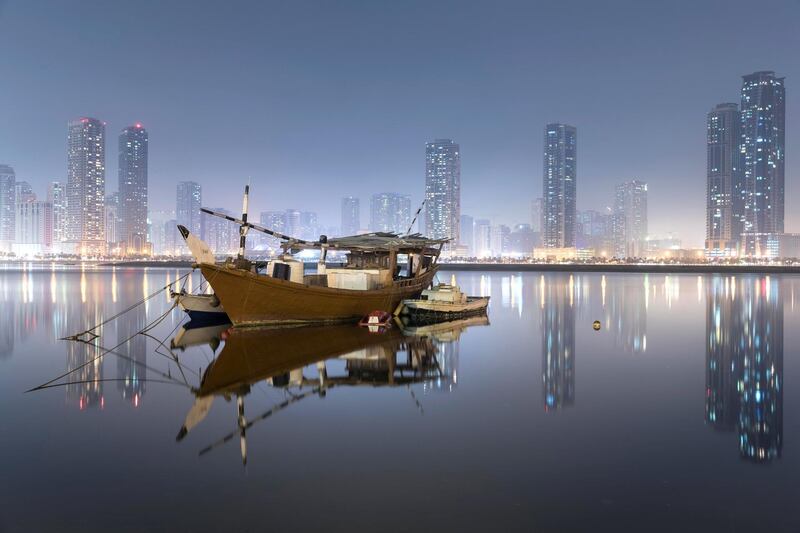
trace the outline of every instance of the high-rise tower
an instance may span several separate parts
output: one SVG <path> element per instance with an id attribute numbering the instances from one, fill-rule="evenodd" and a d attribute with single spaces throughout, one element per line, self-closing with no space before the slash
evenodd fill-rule
<path id="1" fill-rule="evenodd" d="M 449 139 L 437 139 L 426 144 L 426 182 L 425 231 L 428 237 L 439 239 L 451 239 L 449 245 L 458 245 L 460 241 L 460 181 L 461 175 L 460 146 Z"/>
<path id="2" fill-rule="evenodd" d="M 117 240 L 124 243 L 127 247 L 129 253 L 141 253 L 146 251 L 147 235 L 148 191 L 148 133 L 139 122 L 134 125 L 123 129 L 119 137 L 119 153 L 118 157 L 119 165 L 118 175 L 119 183 L 119 195 Z"/>
<path id="3" fill-rule="evenodd" d="M 68 126 L 67 214 L 65 229 L 65 238 L 73 252 L 83 255 L 91 255 L 104 254 L 106 249 L 105 230 L 105 123 L 93 118 L 84 117 L 70 122 Z"/>
<path id="4" fill-rule="evenodd" d="M 739 148 L 740 114 L 736 103 L 724 103 L 716 106 L 707 116 L 707 159 L 706 254 L 711 257 L 732 255 L 737 248 L 742 231 L 745 211 L 744 207 Z"/>
<path id="5" fill-rule="evenodd" d="M 785 93 L 784 78 L 777 78 L 772 71 L 761 71 L 744 76 L 741 95 L 741 107 L 740 153 L 742 158 L 745 212 L 743 232 L 759 235 L 784 232 L 784 218 L 785 124 Z M 758 254 L 764 246 L 760 238 L 750 239 L 744 252 L 748 255 Z"/>
<path id="6" fill-rule="evenodd" d="M 577 134 L 576 127 L 555 123 L 546 125 L 544 139 L 543 216 L 543 230 L 542 243 L 545 248 L 567 248 L 576 246 L 576 200 Z"/>
<path id="7" fill-rule="evenodd" d="M 345 236 L 355 235 L 359 231 L 361 223 L 360 214 L 360 203 L 359 198 L 350 196 L 348 197 L 342 198 L 341 207 L 341 226 L 340 230 L 342 235 Z"/>
<path id="8" fill-rule="evenodd" d="M 201 235 L 201 215 L 200 210 L 202 202 L 202 192 L 201 187 L 198 183 L 191 181 L 183 181 L 178 183 L 177 187 L 176 210 L 176 215 L 177 223 L 184 226 L 191 232 L 197 236 Z"/>
<path id="9" fill-rule="evenodd" d="M 0 165 L 0 251 L 10 252 L 15 236 L 15 211 L 16 179 L 14 169 L 10 166 L 6 165 Z"/>

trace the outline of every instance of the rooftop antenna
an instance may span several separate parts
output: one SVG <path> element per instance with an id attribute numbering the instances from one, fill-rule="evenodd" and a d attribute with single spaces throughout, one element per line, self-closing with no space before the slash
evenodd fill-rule
<path id="1" fill-rule="evenodd" d="M 425 200 L 424 198 L 420 206 L 416 212 L 414 217 L 409 226 L 405 234 L 406 235 L 410 235 L 412 228 L 423 208 L 426 202 L 426 198 Z"/>

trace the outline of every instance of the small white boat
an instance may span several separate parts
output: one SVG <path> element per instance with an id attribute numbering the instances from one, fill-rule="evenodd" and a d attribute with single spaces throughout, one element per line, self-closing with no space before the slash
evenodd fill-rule
<path id="1" fill-rule="evenodd" d="M 489 297 L 480 297 L 468 296 L 462 292 L 458 286 L 447 284 L 440 284 L 430 289 L 424 290 L 419 299 L 410 299 L 404 300 L 400 311 L 400 315 L 453 317 L 485 314 L 489 301 Z"/>
<path id="2" fill-rule="evenodd" d="M 222 333 L 232 326 L 227 322 L 220 324 L 204 326 L 196 326 L 191 320 L 189 323 L 182 326 L 170 343 L 170 348 L 174 350 L 179 349 L 183 351 L 190 347 L 208 345 L 215 353 L 221 342 Z"/>
<path id="3" fill-rule="evenodd" d="M 214 294 L 189 294 L 184 291 L 178 293 L 172 292 L 171 296 L 178 306 L 187 313 L 192 321 L 197 323 L 204 322 L 210 322 L 217 323 L 221 321 L 227 321 L 228 317 L 219 300 Z"/>

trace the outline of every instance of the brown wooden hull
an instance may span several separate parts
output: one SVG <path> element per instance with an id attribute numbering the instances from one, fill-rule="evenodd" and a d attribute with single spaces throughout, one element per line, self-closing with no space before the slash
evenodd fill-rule
<path id="1" fill-rule="evenodd" d="M 257 382 L 315 363 L 350 353 L 368 347 L 386 345 L 388 350 L 398 348 L 405 337 L 399 328 L 393 327 L 381 333 L 371 333 L 367 328 L 345 324 L 337 325 L 237 329 L 230 332 L 220 353 L 204 373 L 200 388 L 195 392 L 200 396 L 234 392 Z"/>
<path id="2" fill-rule="evenodd" d="M 422 290 L 429 286 L 436 271 L 436 267 L 418 278 L 396 282 L 391 287 L 374 290 L 351 290 L 305 285 L 217 265 L 200 264 L 201 271 L 219 299 L 233 324 L 237 326 L 272 324 L 315 323 L 355 321 L 372 311 L 380 310 L 392 313 L 402 300 L 419 296 Z"/>

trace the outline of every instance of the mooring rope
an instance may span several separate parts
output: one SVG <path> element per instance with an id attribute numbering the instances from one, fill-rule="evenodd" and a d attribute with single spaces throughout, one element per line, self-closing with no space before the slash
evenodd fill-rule
<path id="1" fill-rule="evenodd" d="M 95 333 L 95 330 L 109 323 L 139 306 L 143 304 L 182 280 L 185 282 L 188 277 L 192 274 L 192 271 L 160 288 L 151 294 L 128 307 L 92 327 L 85 330 L 79 333 L 59 339 L 60 340 L 83 341 L 82 336 L 89 336 L 89 341 L 94 340 L 100 336 Z"/>
<path id="2" fill-rule="evenodd" d="M 130 306 L 90 328 L 80 333 L 60 339 L 77 342 L 96 347 L 101 353 L 72 369 L 36 387 L 30 389 L 25 392 L 30 392 L 43 389 L 100 359 L 107 354 L 111 353 L 117 356 L 130 359 L 126 356 L 119 354 L 116 350 L 140 334 L 145 334 L 164 320 L 177 306 L 176 301 L 162 314 L 143 328 L 121 341 L 110 349 L 94 344 L 99 337 L 94 331 L 107 324 L 148 301 L 177 283 L 186 281 L 193 272 L 191 271 L 171 282 Z M 183 385 L 180 381 L 168 375 L 161 373 L 161 375 L 169 379 L 174 379 L 176 383 Z M 157 371 L 146 367 L 148 370 Z"/>

